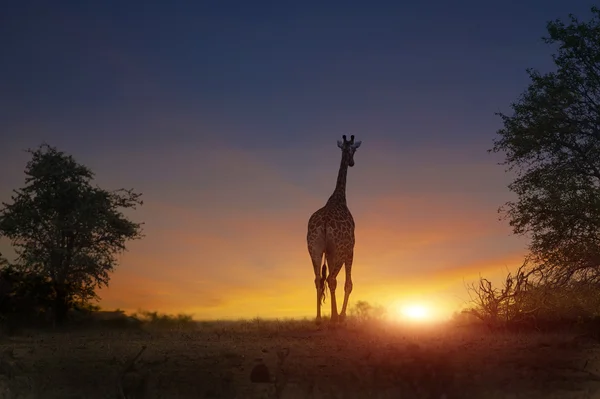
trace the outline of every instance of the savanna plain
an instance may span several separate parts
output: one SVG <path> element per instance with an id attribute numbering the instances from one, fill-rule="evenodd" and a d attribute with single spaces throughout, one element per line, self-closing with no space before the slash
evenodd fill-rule
<path id="1" fill-rule="evenodd" d="M 186 319 L 169 318 L 142 321 L 114 312 L 102 312 L 105 316 L 74 325 L 40 330 L 21 330 L 4 335 L 1 340 L 0 383 L 0 398 L 355 398 L 600 398 L 600 346 L 594 329 L 578 327 L 549 332 L 536 330 L 520 331 L 491 330 L 482 325 L 462 325 L 453 321 L 418 325 L 388 321 L 348 319 L 344 325 L 332 326 L 326 322 L 317 327 L 312 320 L 255 320 L 198 322 Z"/>

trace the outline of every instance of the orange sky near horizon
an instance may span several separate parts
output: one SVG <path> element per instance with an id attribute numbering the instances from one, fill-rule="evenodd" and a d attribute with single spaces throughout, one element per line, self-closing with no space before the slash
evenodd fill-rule
<path id="1" fill-rule="evenodd" d="M 107 190 L 129 187 L 143 194 L 144 206 L 127 214 L 133 221 L 144 221 L 145 239 L 128 243 L 108 287 L 99 291 L 102 307 L 192 314 L 199 319 L 316 316 L 316 298 L 313 271 L 306 244 L 307 222 L 312 213 L 324 205 L 334 189 L 341 155 L 336 143 L 345 133 L 363 142 L 348 173 L 347 200 L 357 226 L 351 306 L 360 300 L 392 307 L 404 302 L 422 302 L 448 316 L 468 299 L 463 282 L 476 280 L 480 274 L 496 281 L 522 264 L 528 241 L 513 234 L 507 221 L 498 221 L 498 207 L 515 197 L 507 187 L 513 177 L 497 164 L 504 157 L 488 153 L 503 123 L 497 112 L 512 114 L 510 106 L 530 84 L 527 67 L 545 73 L 556 69 L 551 56 L 555 49 L 543 41 L 548 21 L 573 15 L 590 16 L 588 1 L 495 4 L 493 11 L 485 3 L 345 2 L 342 13 L 336 3 L 240 3 L 238 8 L 222 2 L 158 2 L 140 7 L 130 2 L 66 2 L 41 9 L 17 0 L 3 9 L 1 46 L 8 62 L 0 63 L 0 202 L 10 202 L 12 190 L 23 186 L 28 154 L 22 151 L 45 142 L 69 154 L 96 173 L 95 183 Z M 0 252 L 13 256 L 7 240 L 0 238 Z M 337 294 L 343 296 L 343 271 Z"/>
<path id="2" fill-rule="evenodd" d="M 178 155 L 167 149 L 130 153 L 113 153 L 111 158 L 73 155 L 96 172 L 96 183 L 105 188 L 132 187 L 143 193 L 144 206 L 127 214 L 134 220 L 144 221 L 145 238 L 130 243 L 111 279 L 110 286 L 99 291 L 102 308 L 119 308 L 131 312 L 141 309 L 172 313 L 189 313 L 200 319 L 222 319 L 264 317 L 313 317 L 315 312 L 315 293 L 312 268 L 306 246 L 306 227 L 309 216 L 326 202 L 334 187 L 340 154 L 332 138 L 321 148 L 282 151 L 276 157 L 265 157 L 257 150 L 223 148 L 178 150 Z M 427 303 L 439 313 L 447 315 L 458 309 L 467 297 L 463 281 L 475 280 L 479 274 L 495 278 L 520 265 L 525 251 L 524 239 L 511 235 L 506 222 L 498 221 L 497 207 L 509 198 L 503 169 L 490 160 L 455 162 L 462 154 L 440 150 L 436 161 L 428 162 L 417 156 L 394 160 L 393 147 L 366 140 L 356 155 L 356 166 L 348 174 L 348 204 L 356 220 L 356 242 L 351 305 L 360 299 L 386 306 L 409 302 Z M 291 167 L 298 178 L 290 180 L 286 175 L 291 164 L 320 159 L 302 168 Z M 14 188 L 23 185 L 22 171 L 6 176 Z M 25 166 L 27 158 L 24 153 L 17 156 L 19 164 Z M 343 271 L 337 294 L 343 297 Z M 407 173 L 403 163 L 411 164 Z"/>

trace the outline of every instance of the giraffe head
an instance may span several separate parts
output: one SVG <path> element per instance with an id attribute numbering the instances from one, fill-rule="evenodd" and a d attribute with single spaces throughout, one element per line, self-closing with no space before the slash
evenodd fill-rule
<path id="1" fill-rule="evenodd" d="M 346 135 L 342 135 L 343 141 L 338 139 L 337 143 L 338 147 L 342 150 L 343 158 L 351 168 L 354 166 L 354 159 L 353 159 L 355 151 L 360 147 L 362 141 L 354 141 L 354 135 L 351 135 L 350 141 L 346 139 Z"/>

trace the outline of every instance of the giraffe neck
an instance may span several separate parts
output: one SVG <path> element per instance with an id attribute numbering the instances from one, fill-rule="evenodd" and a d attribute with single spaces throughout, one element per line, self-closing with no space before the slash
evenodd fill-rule
<path id="1" fill-rule="evenodd" d="M 348 166 L 348 162 L 346 158 L 345 153 L 343 153 L 338 175 L 335 189 L 328 201 L 329 204 L 333 202 L 346 204 L 346 185 Z"/>

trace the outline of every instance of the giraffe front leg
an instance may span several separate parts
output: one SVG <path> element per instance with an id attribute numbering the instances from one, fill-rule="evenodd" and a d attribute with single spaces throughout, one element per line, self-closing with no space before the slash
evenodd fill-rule
<path id="1" fill-rule="evenodd" d="M 352 277 L 351 275 L 353 260 L 353 255 L 351 254 L 345 263 L 345 269 L 346 273 L 344 289 L 344 299 L 340 315 L 340 320 L 343 321 L 346 317 L 347 306 L 349 301 L 349 297 L 352 291 L 353 287 Z"/>
<path id="2" fill-rule="evenodd" d="M 324 287 L 321 287 L 320 277 L 316 277 L 315 280 L 317 306 L 317 310 L 316 319 L 315 321 L 317 325 L 321 323 L 321 313 L 322 295 L 322 291 Z"/>

